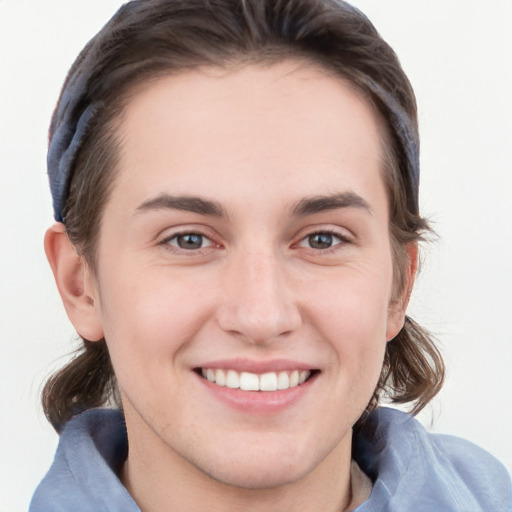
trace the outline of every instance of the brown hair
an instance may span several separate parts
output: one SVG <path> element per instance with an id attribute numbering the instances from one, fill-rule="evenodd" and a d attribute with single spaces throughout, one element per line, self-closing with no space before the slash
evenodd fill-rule
<path id="1" fill-rule="evenodd" d="M 99 105 L 76 154 L 62 217 L 70 240 L 91 268 L 95 270 L 95 251 L 104 207 L 109 197 L 115 175 L 118 144 L 116 130 L 129 95 L 138 84 L 165 75 L 203 66 L 230 66 L 251 63 L 269 64 L 291 58 L 304 60 L 347 79 L 363 93 L 381 114 L 389 128 L 389 114 L 381 101 L 369 89 L 366 82 L 368 77 L 393 96 L 406 114 L 412 127 L 417 130 L 416 102 L 412 88 L 395 54 L 364 15 L 349 5 L 338 0 L 136 0 L 125 5 L 116 15 L 87 45 L 70 70 L 63 89 L 81 66 L 87 66 L 87 102 Z M 441 388 L 444 376 L 444 364 L 431 336 L 408 317 L 401 332 L 387 345 L 382 372 L 368 409 L 374 408 L 385 395 L 393 402 L 414 402 L 413 413 L 419 412 Z M 49 378 L 43 391 L 43 405 L 46 416 L 57 430 L 74 415 L 86 409 L 118 402 L 116 383 L 105 340 L 94 342 L 83 340 L 83 344 L 71 362 Z M 419 241 L 429 225 L 418 214 L 416 193 L 411 185 L 404 152 L 392 131 L 388 129 L 385 137 L 386 155 L 384 174 L 390 202 L 390 233 L 397 290 L 403 290 L 408 243 Z M 52 122 L 50 141 L 54 129 Z"/>

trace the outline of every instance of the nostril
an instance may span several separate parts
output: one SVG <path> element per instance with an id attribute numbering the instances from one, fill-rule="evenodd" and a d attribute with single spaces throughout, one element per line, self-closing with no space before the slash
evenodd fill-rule
<path id="1" fill-rule="evenodd" d="M 250 304 L 241 300 L 230 304 L 226 304 L 219 308 L 216 315 L 218 324 L 222 330 L 241 340 L 256 344 L 267 344 L 282 338 L 289 337 L 300 327 L 302 320 L 298 309 L 292 304 L 265 303 L 261 297 L 258 305 Z"/>

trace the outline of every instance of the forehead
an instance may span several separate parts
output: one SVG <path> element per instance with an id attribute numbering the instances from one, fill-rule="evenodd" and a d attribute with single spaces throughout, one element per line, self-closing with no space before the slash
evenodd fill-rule
<path id="1" fill-rule="evenodd" d="M 126 107 L 119 130 L 121 141 L 120 168 L 116 186 L 136 189 L 137 194 L 150 196 L 159 187 L 171 187 L 173 193 L 190 193 L 190 184 L 194 183 L 195 195 L 210 195 L 212 180 L 224 182 L 226 194 L 234 180 L 243 180 L 247 186 L 259 191 L 263 180 L 266 193 L 271 189 L 288 194 L 294 191 L 298 197 L 315 193 L 330 193 L 333 187 L 351 189 L 363 186 L 368 180 L 381 183 L 382 127 L 378 116 L 372 106 L 350 83 L 323 70 L 300 62 L 289 61 L 267 66 L 254 65 L 231 69 L 205 68 L 165 77 L 146 84 L 132 95 Z"/>

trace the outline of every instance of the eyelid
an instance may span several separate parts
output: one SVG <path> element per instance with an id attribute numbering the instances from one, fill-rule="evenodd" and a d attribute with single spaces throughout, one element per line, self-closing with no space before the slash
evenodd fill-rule
<path id="1" fill-rule="evenodd" d="M 208 237 L 202 233 L 190 232 L 185 232 L 183 233 L 177 233 L 172 236 L 167 238 L 163 243 L 177 248 L 175 249 L 183 250 L 187 252 L 191 252 L 195 250 L 200 250 L 215 245 L 213 241 Z M 178 243 L 174 244 L 170 242 L 176 239 L 176 240 L 180 237 L 186 236 L 191 235 L 197 236 L 202 238 L 203 243 L 207 240 L 207 244 L 197 249 L 187 249 L 179 247 Z"/>
<path id="2" fill-rule="evenodd" d="M 301 229 L 294 239 L 301 241 L 306 238 L 315 234 L 327 234 L 338 237 L 342 240 L 346 241 L 355 242 L 357 236 L 349 229 L 344 227 L 336 226 L 325 224 L 320 224 L 318 225 L 311 225 Z"/>
<path id="3" fill-rule="evenodd" d="M 313 226 L 309 226 L 301 231 L 296 238 L 299 240 L 292 245 L 295 247 L 313 254 L 322 255 L 330 254 L 343 249 L 348 245 L 351 245 L 355 243 L 356 239 L 355 235 L 348 229 L 339 227 L 334 227 L 331 225 L 317 225 Z M 340 240 L 331 246 L 326 248 L 319 248 L 309 247 L 307 244 L 308 238 L 316 234 L 327 234 Z"/>
<path id="4" fill-rule="evenodd" d="M 167 250 L 178 253 L 188 253 L 192 254 L 207 250 L 213 247 L 219 247 L 222 245 L 215 239 L 217 238 L 213 232 L 205 226 L 191 225 L 189 226 L 181 226 L 174 228 L 168 228 L 162 231 L 160 235 L 157 238 L 157 245 L 164 247 Z M 186 235 L 197 235 L 202 237 L 210 242 L 208 245 L 197 249 L 183 249 L 176 245 L 170 243 L 170 241 L 180 236 L 184 236 Z"/>
<path id="5" fill-rule="evenodd" d="M 306 242 L 309 238 L 315 235 L 328 235 L 332 237 L 334 239 L 338 239 L 339 241 L 338 243 L 334 243 L 332 247 L 344 242 L 345 241 L 342 236 L 335 232 L 325 231 L 327 230 L 324 230 L 320 231 L 316 231 L 308 234 L 299 241 L 299 245 L 302 246 L 302 244 Z"/>

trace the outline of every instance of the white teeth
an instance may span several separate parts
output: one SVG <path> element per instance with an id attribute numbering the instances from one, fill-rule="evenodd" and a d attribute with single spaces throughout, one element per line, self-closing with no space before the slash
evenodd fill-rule
<path id="1" fill-rule="evenodd" d="M 258 391 L 260 386 L 259 379 L 258 375 L 246 372 L 242 372 L 240 376 L 240 389 L 248 391 Z"/>
<path id="2" fill-rule="evenodd" d="M 217 369 L 215 372 L 215 381 L 218 385 L 223 386 L 227 385 L 226 384 L 226 375 L 224 371 L 220 369 Z"/>
<path id="3" fill-rule="evenodd" d="M 239 373 L 234 370 L 213 369 L 209 368 L 207 369 L 201 369 L 202 376 L 209 381 L 218 385 L 234 389 L 241 389 L 245 391 L 270 391 L 283 390 L 295 387 L 305 382 L 312 373 L 309 371 L 300 371 L 296 370 L 292 371 L 270 372 L 261 375 L 248 372 L 243 372 Z"/>
<path id="4" fill-rule="evenodd" d="M 287 373 L 285 372 L 280 372 L 278 375 L 277 382 L 277 386 L 279 390 L 288 389 L 290 386 L 289 377 Z"/>
<path id="5" fill-rule="evenodd" d="M 259 386 L 261 391 L 276 391 L 277 389 L 277 377 L 276 373 L 272 372 L 270 373 L 266 373 L 261 375 L 259 381 L 260 379 L 260 384 Z"/>
<path id="6" fill-rule="evenodd" d="M 232 370 L 228 370 L 226 376 L 226 385 L 227 387 L 235 389 L 240 387 L 240 380 L 239 375 L 236 371 Z"/>

